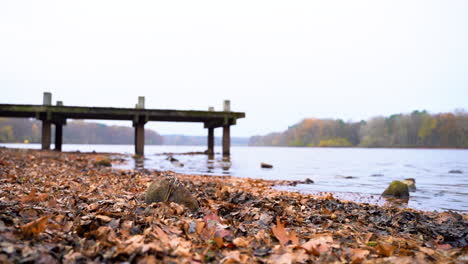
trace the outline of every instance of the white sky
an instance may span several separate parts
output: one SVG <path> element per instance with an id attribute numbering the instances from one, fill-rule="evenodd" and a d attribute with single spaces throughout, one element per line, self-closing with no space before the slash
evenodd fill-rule
<path id="1" fill-rule="evenodd" d="M 0 103 L 18 103 L 41 104 L 43 91 L 52 91 L 54 100 L 63 100 L 66 105 L 133 107 L 139 95 L 146 95 L 146 108 L 181 109 L 206 109 L 211 106 L 221 109 L 223 99 L 230 99 L 233 110 L 246 112 L 247 118 L 239 121 L 232 131 L 232 136 L 248 136 L 282 130 L 306 117 L 333 118 L 360 120 L 374 116 L 425 109 L 431 112 L 451 111 L 458 107 L 468 109 L 468 2 L 464 0 L 411 0 L 363 1 L 345 0 L 303 1 L 243 0 L 229 1 L 115 1 L 39 1 L 1 0 L 0 5 Z M 205 135 L 202 124 L 188 125 L 151 122 L 146 126 L 164 134 L 181 133 L 195 135 Z"/>

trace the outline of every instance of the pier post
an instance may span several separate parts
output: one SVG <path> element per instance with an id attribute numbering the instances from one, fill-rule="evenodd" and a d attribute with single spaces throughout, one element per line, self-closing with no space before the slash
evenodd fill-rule
<path id="1" fill-rule="evenodd" d="M 223 156 L 225 157 L 230 156 L 230 125 L 224 125 L 223 128 L 223 135 L 222 142 Z"/>
<path id="2" fill-rule="evenodd" d="M 223 130 L 222 145 L 223 157 L 229 157 L 230 155 L 230 125 L 229 120 L 225 119 L 224 121 Z M 230 100 L 224 100 L 223 105 L 223 111 L 226 112 L 230 112 L 231 110 Z"/>
<path id="3" fill-rule="evenodd" d="M 55 150 L 58 151 L 62 151 L 62 147 L 63 133 L 63 124 L 61 123 L 55 123 Z"/>
<path id="4" fill-rule="evenodd" d="M 208 130 L 208 140 L 207 138 L 208 146 L 208 155 L 212 157 L 214 154 L 214 127 L 209 127 Z"/>
<path id="5" fill-rule="evenodd" d="M 223 109 L 224 112 L 228 112 L 232 111 L 230 109 L 230 100 L 224 100 Z"/>
<path id="6" fill-rule="evenodd" d="M 52 103 L 52 93 L 48 92 L 44 92 L 43 95 L 43 105 L 51 105 Z"/>
<path id="7" fill-rule="evenodd" d="M 135 134 L 135 154 L 139 156 L 143 156 L 144 154 L 144 145 L 145 137 L 144 128 L 145 122 L 139 119 L 135 122 L 134 120 Z"/>
<path id="8" fill-rule="evenodd" d="M 44 150 L 48 150 L 50 149 L 51 141 L 51 123 L 49 113 L 46 112 L 44 117 L 40 119 L 42 119 L 42 126 L 41 145 L 41 149 Z M 50 106 L 52 103 L 52 94 L 49 92 L 44 92 L 43 95 L 43 105 L 46 106 Z"/>
<path id="9" fill-rule="evenodd" d="M 51 139 L 51 121 L 47 120 L 43 120 L 42 122 L 42 126 L 41 145 L 41 149 L 44 150 L 48 150 L 50 149 Z"/>
<path id="10" fill-rule="evenodd" d="M 139 109 L 144 109 L 145 107 L 145 97 L 143 96 L 139 96 L 138 99 L 138 103 L 136 104 L 136 108 Z"/>

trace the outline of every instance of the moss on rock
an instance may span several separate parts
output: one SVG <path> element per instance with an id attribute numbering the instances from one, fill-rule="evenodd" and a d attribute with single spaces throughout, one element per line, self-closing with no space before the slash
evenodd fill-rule
<path id="1" fill-rule="evenodd" d="M 97 166 L 111 167 L 112 165 L 110 160 L 108 159 L 101 159 L 97 161 L 94 164 Z"/>
<path id="2" fill-rule="evenodd" d="M 187 190 L 183 184 L 178 181 L 175 177 L 167 177 L 163 176 L 156 179 L 150 184 L 146 192 L 145 197 L 145 201 L 148 205 L 154 202 L 173 202 L 184 205 L 192 211 L 198 210 L 199 206 L 198 202 L 194 196 Z"/>
<path id="3" fill-rule="evenodd" d="M 392 181 L 388 187 L 382 194 L 382 196 L 388 196 L 398 198 L 408 198 L 409 196 L 409 190 L 408 185 L 400 181 Z"/>

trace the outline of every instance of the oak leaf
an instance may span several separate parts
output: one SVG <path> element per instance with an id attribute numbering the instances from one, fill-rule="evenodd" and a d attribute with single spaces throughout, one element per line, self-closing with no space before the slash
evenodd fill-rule
<path id="1" fill-rule="evenodd" d="M 277 225 L 273 227 L 272 226 L 272 231 L 275 236 L 279 241 L 282 246 L 286 245 L 290 240 L 292 244 L 299 244 L 299 240 L 295 232 L 293 231 L 288 233 L 284 227 L 284 225 L 277 217 Z"/>

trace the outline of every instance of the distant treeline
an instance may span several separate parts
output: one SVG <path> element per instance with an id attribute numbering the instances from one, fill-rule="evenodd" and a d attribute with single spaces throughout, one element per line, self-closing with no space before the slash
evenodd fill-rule
<path id="1" fill-rule="evenodd" d="M 63 143 L 68 144 L 134 144 L 134 130 L 132 127 L 116 126 L 108 126 L 103 124 L 80 121 L 72 121 L 67 123 L 63 128 Z M 27 141 L 31 143 L 40 143 L 41 139 L 41 122 L 33 119 L 19 118 L 0 118 L 0 142 L 12 142 L 21 143 Z M 145 144 L 162 144 L 163 138 L 156 132 L 145 128 Z M 52 139 L 54 134 L 54 129 L 52 129 Z"/>
<path id="2" fill-rule="evenodd" d="M 193 145 L 191 146 L 198 145 L 207 145 L 207 136 L 196 136 L 174 135 L 163 135 L 164 143 L 164 145 Z M 245 137 L 246 138 L 238 137 L 231 137 L 231 145 L 238 146 L 247 146 L 249 142 L 249 138 Z M 219 137 L 215 137 L 215 145 L 221 145 L 221 138 Z"/>
<path id="3" fill-rule="evenodd" d="M 353 146 L 366 147 L 420 147 L 443 148 L 468 148 L 468 113 L 463 110 L 458 110 L 453 113 L 430 114 L 426 111 L 415 111 L 409 114 L 396 114 L 389 117 L 374 117 L 367 121 L 353 122 L 345 122 L 339 119 L 335 120 L 329 119 L 316 119 L 312 118 L 306 119 L 282 132 L 269 134 L 264 136 L 255 136 L 250 139 L 249 145 L 256 146 L 300 146 L 323 147 L 349 147 Z"/>

